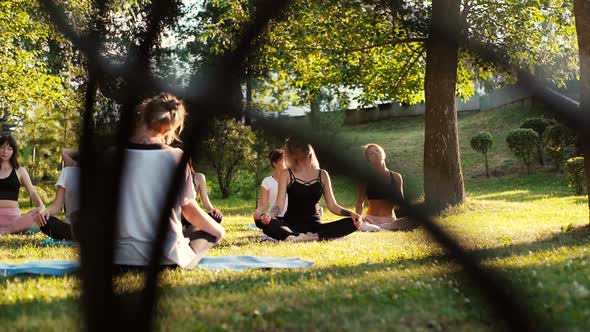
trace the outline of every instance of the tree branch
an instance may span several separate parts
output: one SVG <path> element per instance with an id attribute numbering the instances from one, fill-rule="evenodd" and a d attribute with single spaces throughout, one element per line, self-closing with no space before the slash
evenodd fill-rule
<path id="1" fill-rule="evenodd" d="M 349 53 L 387 46 L 393 46 L 402 44 L 421 43 L 426 42 L 427 38 L 421 38 L 416 37 L 410 38 L 398 39 L 384 43 L 378 44 L 369 45 L 361 47 L 355 48 L 343 48 L 339 49 L 335 48 L 309 47 L 300 47 L 286 48 L 286 50 L 291 51 L 327 51 L 337 53 Z"/>

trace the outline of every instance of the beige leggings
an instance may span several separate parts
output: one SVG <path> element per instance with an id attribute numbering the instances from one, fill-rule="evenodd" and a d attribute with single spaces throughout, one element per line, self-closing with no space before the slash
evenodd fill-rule
<path id="1" fill-rule="evenodd" d="M 405 231 L 415 229 L 420 225 L 418 223 L 406 217 L 402 218 L 395 219 L 392 217 L 382 217 L 370 215 L 363 216 L 363 221 L 376 225 L 383 229 L 393 231 Z"/>

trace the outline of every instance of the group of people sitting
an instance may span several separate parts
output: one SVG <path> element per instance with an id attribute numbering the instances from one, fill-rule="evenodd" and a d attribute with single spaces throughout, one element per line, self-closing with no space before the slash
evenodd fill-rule
<path id="1" fill-rule="evenodd" d="M 340 238 L 357 231 L 406 230 L 417 226 L 403 218 L 397 219 L 394 212 L 394 199 L 365 181 L 361 182 L 355 212 L 347 210 L 338 204 L 334 195 L 329 174 L 320 167 L 312 146 L 300 139 L 289 138 L 284 149 L 276 149 L 269 154 L 270 163 L 275 171 L 261 182 L 261 196 L 253 216 L 256 224 L 267 236 L 280 241 L 307 241 Z M 156 236 L 159 215 L 164 203 L 167 185 L 172 181 L 173 172 L 180 162 L 183 150 L 170 146 L 182 129 L 186 113 L 182 100 L 170 94 L 164 93 L 144 101 L 138 106 L 139 122 L 126 147 L 126 166 L 124 171 L 114 248 L 114 264 L 122 268 L 148 265 L 152 242 Z M 76 227 L 79 223 L 79 181 L 78 154 L 76 150 L 64 150 L 62 154 L 65 164 L 56 184 L 56 195 L 52 205 L 46 208 L 36 191 L 26 170 L 18 164 L 18 148 L 14 138 L 8 135 L 0 137 L 0 234 L 25 232 L 36 223 L 42 232 L 57 240 L 72 240 L 76 238 Z M 162 265 L 194 268 L 207 251 L 222 240 L 226 230 L 220 225 L 224 214 L 213 206 L 208 197 L 206 180 L 203 174 L 195 172 L 193 165 L 189 163 L 176 201 L 170 215 L 169 233 L 165 240 Z M 403 183 L 401 175 L 386 169 L 384 150 L 379 145 L 369 144 L 364 151 L 367 159 L 391 191 L 403 196 Z M 19 214 L 18 199 L 21 183 L 25 188 L 36 208 L 24 215 Z M 330 212 L 345 218 L 327 223 L 320 222 L 323 211 L 319 204 L 322 195 Z M 55 215 L 60 214 L 65 207 L 65 221 L 58 220 Z M 198 193 L 207 212 L 197 205 Z M 367 214 L 361 216 L 365 200 L 368 204 Z"/>

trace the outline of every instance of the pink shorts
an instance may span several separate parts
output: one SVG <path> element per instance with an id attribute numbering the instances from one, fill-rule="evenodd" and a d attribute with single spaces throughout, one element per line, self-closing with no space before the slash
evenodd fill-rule
<path id="1" fill-rule="evenodd" d="M 25 231 L 29 229 L 35 224 L 34 217 L 36 210 L 33 210 L 28 213 L 24 215 L 21 215 L 20 210 L 16 208 L 0 208 L 0 234 L 5 234 L 16 233 Z"/>
<path id="2" fill-rule="evenodd" d="M 362 217 L 364 221 L 368 222 L 372 224 L 377 225 L 383 229 L 393 231 L 405 231 L 415 229 L 420 225 L 418 223 L 408 218 L 400 218 L 396 219 L 393 217 L 383 217 L 370 215 L 366 215 Z"/>

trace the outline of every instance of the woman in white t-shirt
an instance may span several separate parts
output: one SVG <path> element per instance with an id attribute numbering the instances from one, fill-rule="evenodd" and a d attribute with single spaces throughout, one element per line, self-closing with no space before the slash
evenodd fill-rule
<path id="1" fill-rule="evenodd" d="M 268 156 L 270 163 L 274 170 L 270 176 L 264 178 L 261 185 L 261 193 L 258 204 L 253 216 L 256 224 L 259 228 L 264 230 L 263 224 L 260 221 L 261 217 L 267 212 L 269 208 L 275 205 L 278 191 L 278 176 L 286 167 L 284 156 L 284 151 L 281 149 L 274 149 Z M 282 217 L 286 211 L 288 202 L 286 200 L 285 205 L 282 211 L 278 216 L 278 219 Z"/>
<path id="2" fill-rule="evenodd" d="M 55 199 L 50 207 L 40 213 L 36 221 L 43 233 L 57 240 L 74 240 L 74 235 L 73 228 L 75 227 L 72 219 L 72 215 L 79 210 L 79 180 L 80 172 L 77 161 L 78 154 L 76 150 L 64 149 L 62 155 L 64 162 L 64 166 L 55 185 L 56 191 L 56 195 Z M 65 206 L 65 220 L 62 221 L 54 216 L 62 211 Z"/>
<path id="3" fill-rule="evenodd" d="M 185 113 L 183 102 L 171 94 L 163 94 L 144 101 L 138 108 L 140 118 L 138 126 L 127 147 L 127 161 L 124 169 L 117 231 L 115 235 L 114 252 L 114 264 L 122 268 L 147 266 L 150 260 L 152 244 L 155 239 L 161 212 L 174 172 L 180 161 L 183 151 L 168 145 L 178 138 L 177 133 L 181 131 Z M 180 192 L 169 217 L 169 227 L 163 249 L 162 265 L 175 266 L 190 269 L 194 268 L 207 251 L 221 240 L 225 233 L 224 228 L 203 211 L 196 203 L 196 195 L 192 179 L 192 174 L 187 164 Z M 180 220 L 183 214 L 192 226 L 183 228 Z"/>

